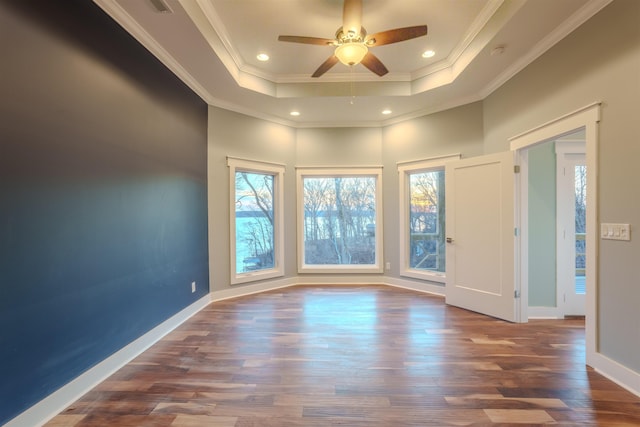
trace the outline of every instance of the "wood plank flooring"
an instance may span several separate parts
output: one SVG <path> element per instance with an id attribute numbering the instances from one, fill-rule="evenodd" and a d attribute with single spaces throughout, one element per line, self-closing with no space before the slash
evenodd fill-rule
<path id="1" fill-rule="evenodd" d="M 579 319 L 512 324 L 445 305 L 442 298 L 383 286 L 302 286 L 213 303 L 50 421 L 48 427 L 72 426 L 279 427 L 347 427 L 560 425 L 565 426 L 640 426 L 640 399 L 585 366 L 584 321 Z"/>

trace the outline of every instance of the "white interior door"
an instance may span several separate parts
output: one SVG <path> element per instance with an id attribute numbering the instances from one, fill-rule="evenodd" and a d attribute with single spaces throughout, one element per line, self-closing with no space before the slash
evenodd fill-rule
<path id="1" fill-rule="evenodd" d="M 447 249 L 446 254 L 446 303 L 509 321 L 518 321 L 516 314 L 514 267 L 514 215 L 514 163 L 512 151 L 450 162 L 446 166 L 445 172 Z"/>
<path id="2" fill-rule="evenodd" d="M 563 147 L 558 142 L 557 147 L 557 262 L 558 306 L 561 310 L 563 315 L 585 315 L 586 297 L 586 171 L 584 149 L 584 144 L 578 146 L 583 152 L 572 152 Z"/>

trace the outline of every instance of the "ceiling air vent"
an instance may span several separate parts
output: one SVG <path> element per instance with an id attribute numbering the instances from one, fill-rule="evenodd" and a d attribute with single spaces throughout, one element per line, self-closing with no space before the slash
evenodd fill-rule
<path id="1" fill-rule="evenodd" d="M 149 0 L 149 1 L 157 12 L 160 13 L 173 13 L 173 12 L 166 2 L 163 0 Z"/>

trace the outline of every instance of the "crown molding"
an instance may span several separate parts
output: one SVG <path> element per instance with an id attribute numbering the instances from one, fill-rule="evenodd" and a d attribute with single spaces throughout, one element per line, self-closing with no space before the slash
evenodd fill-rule
<path id="1" fill-rule="evenodd" d="M 543 39 L 539 42 L 524 56 L 507 68 L 483 89 L 480 94 L 484 99 L 537 59 L 568 35 L 613 1 L 614 0 L 591 0 L 582 7 L 560 26 L 550 33 Z"/>
<path id="2" fill-rule="evenodd" d="M 468 65 L 487 45 L 504 24 L 527 0 L 508 2 L 501 0 L 491 0 L 474 22 L 464 39 L 445 60 L 412 74 L 406 73 L 396 73 L 382 77 L 345 73 L 327 75 L 321 83 L 307 76 L 295 75 L 276 78 L 266 73 L 260 73 L 253 67 L 243 64 L 238 54 L 233 48 L 223 24 L 210 2 L 203 0 L 177 0 L 202 33 L 208 44 L 239 86 L 269 96 L 280 98 L 306 97 L 315 92 L 318 84 L 348 84 L 350 78 L 360 84 L 360 95 L 382 94 L 388 96 L 409 96 L 425 92 L 452 83 Z M 346 122 L 321 122 L 288 120 L 217 98 L 170 53 L 159 43 L 117 2 L 109 0 L 92 0 L 148 50 L 209 105 L 293 128 L 348 127 L 384 127 L 485 99 L 514 76 L 614 0 L 591 0 L 537 44 L 531 50 L 476 93 L 444 104 L 381 120 Z M 337 96 L 329 92 L 324 96 Z"/>

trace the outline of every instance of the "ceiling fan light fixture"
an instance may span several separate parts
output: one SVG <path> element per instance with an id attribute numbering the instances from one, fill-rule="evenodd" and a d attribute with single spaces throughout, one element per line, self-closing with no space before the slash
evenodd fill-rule
<path id="1" fill-rule="evenodd" d="M 335 56 L 344 64 L 350 66 L 358 64 L 361 62 L 368 52 L 368 47 L 363 43 L 359 43 L 350 42 L 341 44 L 336 48 L 335 52 Z"/>
<path id="2" fill-rule="evenodd" d="M 339 62 L 351 67 L 361 63 L 366 68 L 375 74 L 381 77 L 389 72 L 383 63 L 373 53 L 369 52 L 369 48 L 396 43 L 427 35 L 427 25 L 421 25 L 391 29 L 369 35 L 362 25 L 362 18 L 363 0 L 343 0 L 342 26 L 338 28 L 333 39 L 303 36 L 282 35 L 278 36 L 278 41 L 327 46 L 335 46 L 334 52 L 312 73 L 311 78 L 318 78 L 328 71 Z"/>

